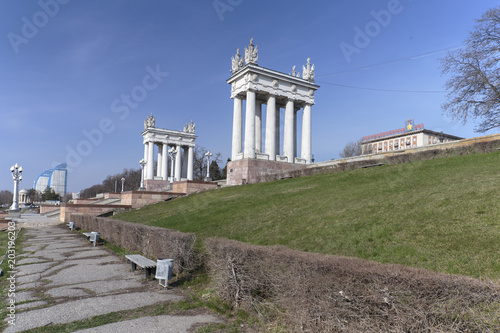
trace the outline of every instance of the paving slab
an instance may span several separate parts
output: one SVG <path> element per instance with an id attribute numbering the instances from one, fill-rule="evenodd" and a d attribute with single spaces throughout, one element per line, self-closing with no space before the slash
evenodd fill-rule
<path id="1" fill-rule="evenodd" d="M 114 293 L 121 290 L 128 290 L 140 287 L 142 284 L 143 277 L 142 274 L 139 276 L 135 275 L 131 275 L 129 279 L 124 280 L 108 281 L 99 281 L 84 283 L 79 284 L 79 287 L 90 290 L 95 293 L 99 295 L 103 294 Z"/>
<path id="2" fill-rule="evenodd" d="M 53 266 L 54 266 L 54 262 L 47 262 L 45 263 L 35 263 L 27 265 L 17 266 L 16 267 L 17 275 L 20 276 L 24 276 L 33 274 L 38 273 L 42 273 L 46 271 Z"/>
<path id="3" fill-rule="evenodd" d="M 48 260 L 41 258 L 34 257 L 30 257 L 28 258 L 24 258 L 16 261 L 16 264 L 19 265 L 29 264 L 46 262 Z"/>
<path id="4" fill-rule="evenodd" d="M 20 284 L 21 285 L 26 283 L 39 282 L 41 279 L 41 275 L 40 273 L 36 273 L 36 274 L 27 275 L 16 277 L 16 284 Z"/>
<path id="5" fill-rule="evenodd" d="M 37 298 L 34 296 L 35 292 L 30 290 L 31 291 L 24 291 L 16 292 L 15 294 L 16 302 L 21 302 L 28 301 Z"/>
<path id="6" fill-rule="evenodd" d="M 95 297 L 62 303 L 50 307 L 21 312 L 16 315 L 16 319 L 15 326 L 8 326 L 4 332 L 6 333 L 23 331 L 51 324 L 58 324 L 67 323 L 113 312 L 133 309 L 162 302 L 175 301 L 182 299 L 181 297 L 171 294 L 163 294 L 155 292 L 139 292 L 127 294 Z"/>
<path id="7" fill-rule="evenodd" d="M 127 270 L 129 270 L 128 265 L 124 265 L 123 263 L 102 265 L 98 264 L 79 264 L 65 268 L 54 274 L 46 277 L 52 281 L 47 286 L 47 287 L 88 282 L 93 281 L 116 281 L 122 279 L 127 279 L 132 273 Z"/>
<path id="8" fill-rule="evenodd" d="M 89 296 L 90 294 L 83 289 L 78 287 L 67 286 L 63 286 L 63 287 L 52 288 L 46 291 L 45 294 L 50 296 L 53 297 L 76 297 Z"/>
<path id="9" fill-rule="evenodd" d="M 144 280 L 144 273 L 139 270 L 132 272 L 129 263 L 102 247 L 94 247 L 84 237 L 68 229 L 53 225 L 53 221 L 44 221 L 42 217 L 30 222 L 29 218 L 24 218 L 23 227 L 27 227 L 24 234 L 24 242 L 18 245 L 25 251 L 19 257 L 16 278 L 16 303 L 25 302 L 17 305 L 15 326 L 8 326 L 4 332 L 19 332 L 53 324 L 62 324 L 85 319 L 112 312 L 127 310 L 168 302 L 176 302 L 182 299 L 175 290 L 159 287 L 157 281 Z M 209 315 L 198 316 L 165 316 L 145 317 L 94 328 L 90 332 L 185 332 L 198 323 L 216 322 L 217 316 Z"/>
<path id="10" fill-rule="evenodd" d="M 42 249 L 43 245 L 32 245 L 28 246 L 25 246 L 21 249 L 25 252 L 32 252 L 37 251 Z"/>
<path id="11" fill-rule="evenodd" d="M 160 333 L 164 332 L 181 333 L 187 333 L 192 326 L 196 324 L 203 323 L 205 324 L 219 322 L 217 319 L 212 316 L 205 315 L 187 316 L 179 316 L 161 315 L 163 316 L 144 317 L 131 320 L 114 323 L 92 328 L 76 331 L 78 333 L 110 333 L 123 332 L 146 333 Z"/>
<path id="12" fill-rule="evenodd" d="M 17 305 L 16 307 L 18 310 L 22 310 L 32 308 L 46 305 L 48 303 L 45 301 L 35 301 L 33 302 L 25 303 Z"/>

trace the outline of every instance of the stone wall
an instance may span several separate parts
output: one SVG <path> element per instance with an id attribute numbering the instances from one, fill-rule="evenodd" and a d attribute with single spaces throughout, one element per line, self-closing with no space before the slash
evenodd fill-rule
<path id="1" fill-rule="evenodd" d="M 134 209 L 140 208 L 140 207 L 158 202 L 163 201 L 185 195 L 184 192 L 175 193 L 171 192 L 165 192 L 143 191 L 129 191 L 121 193 L 121 204 L 130 206 Z"/>
<path id="2" fill-rule="evenodd" d="M 170 182 L 167 180 L 161 180 L 148 179 L 144 180 L 144 185 L 146 189 L 146 191 L 154 191 L 159 192 L 166 191 L 170 190 Z"/>
<path id="3" fill-rule="evenodd" d="M 215 182 L 211 182 L 195 181 L 184 180 L 184 181 L 173 182 L 173 192 L 178 193 L 183 193 L 190 194 L 201 191 L 206 190 L 214 189 L 218 187 L 217 183 Z"/>
<path id="4" fill-rule="evenodd" d="M 113 192 L 108 192 L 104 193 L 104 199 L 116 198 L 120 198 L 121 197 L 121 193 Z"/>
<path id="5" fill-rule="evenodd" d="M 74 204 L 91 204 L 102 199 L 94 198 L 90 198 L 88 199 L 74 199 L 72 200 Z"/>
<path id="6" fill-rule="evenodd" d="M 59 210 L 60 206 L 56 205 L 46 204 L 40 204 L 40 214 L 42 214 L 52 212 L 58 210 Z"/>
<path id="7" fill-rule="evenodd" d="M 107 205 L 85 204 L 67 204 L 63 203 L 60 207 L 60 222 L 70 222 L 70 215 L 76 213 L 80 213 L 95 216 L 106 213 L 110 211 L 122 211 L 133 208 L 129 205 Z"/>
<path id="8" fill-rule="evenodd" d="M 297 164 L 265 160 L 251 159 L 243 159 L 229 162 L 227 166 L 227 185 L 238 185 L 255 183 L 282 178 L 290 177 L 293 172 L 306 168 L 306 165 L 302 164 Z"/>

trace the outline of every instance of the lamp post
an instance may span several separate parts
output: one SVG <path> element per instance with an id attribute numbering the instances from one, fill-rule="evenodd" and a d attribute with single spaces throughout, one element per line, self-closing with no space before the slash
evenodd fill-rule
<path id="1" fill-rule="evenodd" d="M 22 180 L 22 176 L 23 168 L 16 163 L 15 165 L 10 168 L 14 182 L 13 204 L 11 205 L 10 210 L 10 215 L 12 216 L 17 215 L 15 216 L 20 216 L 20 211 L 18 203 L 19 193 L 19 184 Z"/>
<path id="2" fill-rule="evenodd" d="M 139 190 L 145 190 L 144 185 L 144 169 L 146 162 L 144 159 L 141 159 L 139 162 L 141 166 L 141 181 Z"/>
<path id="3" fill-rule="evenodd" d="M 206 181 L 211 181 L 209 170 L 210 166 L 210 161 L 211 157 L 213 154 L 209 151 L 208 150 L 205 154 L 205 158 L 207 159 L 207 174 L 205 180 Z"/>
<path id="4" fill-rule="evenodd" d="M 170 157 L 171 161 L 171 172 L 170 183 L 173 183 L 174 179 L 174 164 L 175 154 L 177 153 L 177 149 L 175 147 L 171 147 L 168 153 Z"/>
<path id="5" fill-rule="evenodd" d="M 121 191 L 123 194 L 124 190 L 124 185 L 125 179 L 123 176 L 121 179 L 122 186 Z"/>

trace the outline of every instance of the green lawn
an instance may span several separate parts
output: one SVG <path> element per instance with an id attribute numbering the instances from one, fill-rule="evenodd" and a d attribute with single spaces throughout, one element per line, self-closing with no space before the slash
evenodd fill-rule
<path id="1" fill-rule="evenodd" d="M 201 237 L 220 236 L 259 245 L 281 244 L 298 250 L 360 257 L 384 263 L 395 263 L 445 272 L 498 280 L 500 279 L 500 200 L 500 151 L 486 154 L 454 157 L 364 169 L 220 189 L 148 206 L 138 210 L 118 215 L 114 218 L 188 232 L 194 232 Z"/>

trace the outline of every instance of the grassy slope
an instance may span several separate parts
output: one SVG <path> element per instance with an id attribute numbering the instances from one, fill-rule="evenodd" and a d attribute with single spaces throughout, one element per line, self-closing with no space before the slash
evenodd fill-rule
<path id="1" fill-rule="evenodd" d="M 281 244 L 297 250 L 352 256 L 428 269 L 491 279 L 500 280 L 500 195 L 498 188 L 500 181 L 500 152 L 495 152 L 483 155 L 462 156 L 336 173 L 221 189 L 144 207 L 139 210 L 118 215 L 118 219 L 174 229 L 186 232 L 194 232 L 200 236 L 220 236 L 260 245 Z"/>

